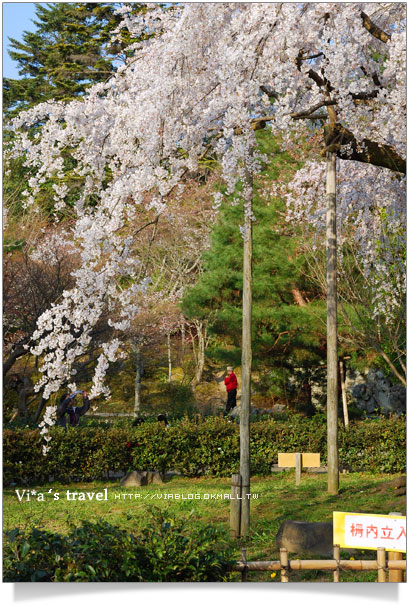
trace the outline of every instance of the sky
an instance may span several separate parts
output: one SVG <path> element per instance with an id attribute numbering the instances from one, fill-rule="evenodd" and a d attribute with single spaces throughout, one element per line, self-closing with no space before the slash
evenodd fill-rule
<path id="1" fill-rule="evenodd" d="M 2 2 L 2 30 L 3 38 L 2 61 L 3 76 L 10 78 L 18 78 L 17 64 L 10 58 L 7 51 L 9 42 L 8 38 L 11 37 L 21 41 L 23 32 L 26 31 L 34 31 L 35 27 L 31 20 L 35 17 L 35 3 L 23 2 Z"/>

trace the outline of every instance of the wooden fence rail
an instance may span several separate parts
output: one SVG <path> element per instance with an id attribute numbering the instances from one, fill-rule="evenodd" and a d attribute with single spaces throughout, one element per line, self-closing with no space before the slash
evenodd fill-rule
<path id="1" fill-rule="evenodd" d="M 377 551 L 377 560 L 339 560 L 340 548 L 336 545 L 334 548 L 334 559 L 328 560 L 289 560 L 287 549 L 283 548 L 280 549 L 280 561 L 246 561 L 245 550 L 242 553 L 242 560 L 235 565 L 234 570 L 242 573 L 242 581 L 246 581 L 248 573 L 254 571 L 281 571 L 281 582 L 288 582 L 290 571 L 315 570 L 334 571 L 333 579 L 335 583 L 340 581 L 340 571 L 371 571 L 376 570 L 378 573 L 378 582 L 386 582 L 386 572 L 396 571 L 400 571 L 401 577 L 406 568 L 406 560 L 390 559 L 390 551 L 388 561 L 385 548 L 379 548 Z M 397 582 L 404 580 L 396 578 Z"/>

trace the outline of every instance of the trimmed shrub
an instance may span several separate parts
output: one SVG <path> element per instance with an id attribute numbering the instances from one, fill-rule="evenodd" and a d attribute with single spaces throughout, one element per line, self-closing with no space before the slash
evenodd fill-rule
<path id="1" fill-rule="evenodd" d="M 61 481 L 87 481 L 107 478 L 110 472 L 126 472 L 133 469 L 166 471 L 172 469 L 190 477 L 205 475 L 226 477 L 239 471 L 239 428 L 236 423 L 222 417 L 186 418 L 172 422 L 166 430 L 157 422 L 147 422 L 137 427 L 109 425 L 102 427 L 53 428 L 50 451 L 45 458 L 42 453 L 42 440 L 38 430 L 4 430 L 3 470 L 5 483 L 40 483 L 52 477 Z M 353 471 L 404 473 L 406 464 L 406 419 L 393 416 L 352 422 L 346 432 L 341 422 L 339 432 L 339 452 L 340 464 Z M 251 423 L 250 436 L 251 474 L 266 475 L 277 461 L 279 452 L 320 452 L 323 464 L 327 461 L 326 417 L 322 415 L 306 418 L 295 415 L 279 422 L 269 418 Z"/>
<path id="2" fill-rule="evenodd" d="M 28 531 L 15 529 L 7 533 L 7 540 L 4 545 L 3 578 L 5 582 L 63 581 L 68 582 L 119 582 L 123 581 L 168 582 L 229 581 L 232 574 L 229 570 L 234 563 L 233 553 L 235 548 L 222 531 L 212 527 L 189 524 L 192 516 L 176 518 L 153 507 L 148 525 L 136 535 L 103 521 L 95 523 L 84 521 L 66 536 L 34 528 Z"/>

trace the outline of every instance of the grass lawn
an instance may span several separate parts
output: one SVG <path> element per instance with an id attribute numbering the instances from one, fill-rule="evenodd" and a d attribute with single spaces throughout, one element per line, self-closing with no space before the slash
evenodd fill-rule
<path id="1" fill-rule="evenodd" d="M 231 493 L 231 478 L 203 478 L 197 479 L 174 476 L 163 485 L 137 488 L 121 488 L 118 481 L 104 481 L 66 485 L 56 483 L 40 486 L 30 487 L 21 501 L 17 498 L 16 489 L 22 494 L 23 487 L 6 487 L 3 492 L 3 524 L 4 532 L 16 527 L 29 528 L 36 526 L 64 533 L 73 525 L 77 525 L 84 519 L 95 521 L 100 518 L 131 531 L 136 530 L 145 525 L 148 508 L 154 505 L 178 516 L 194 512 L 193 523 L 209 523 L 225 529 L 229 541 L 229 521 L 230 501 L 220 497 Z M 290 471 L 263 477 L 252 477 L 251 491 L 257 498 L 251 499 L 251 519 L 250 538 L 247 544 L 247 560 L 270 560 L 279 559 L 279 553 L 275 546 L 275 536 L 283 520 L 332 521 L 332 511 L 345 511 L 384 514 L 394 511 L 406 512 L 405 496 L 397 497 L 394 488 L 397 476 L 385 474 L 377 475 L 354 473 L 340 476 L 340 494 L 332 496 L 327 493 L 327 474 L 304 474 L 299 488 L 295 486 L 294 473 Z M 331 581 L 333 574 L 312 571 L 291 573 L 290 581 L 307 581 L 312 582 Z M 97 492 L 107 490 L 107 501 L 89 501 L 67 500 L 67 491 L 81 493 Z M 374 572 L 354 572 L 341 574 L 342 581 L 373 581 L 377 578 Z M 249 575 L 249 581 L 279 581 L 279 573 L 271 579 L 269 572 L 261 573 L 256 572 Z M 354 555 L 355 559 L 375 558 L 375 552 L 358 550 Z M 44 493 L 44 501 L 37 501 L 37 495 Z M 322 556 L 305 555 L 311 559 L 323 559 Z M 37 491 L 27 501 L 27 492 Z M 59 492 L 59 501 L 52 497 Z M 352 556 L 342 552 L 342 558 Z M 293 557 L 304 557 L 303 553 Z M 237 553 L 240 558 L 240 545 Z"/>

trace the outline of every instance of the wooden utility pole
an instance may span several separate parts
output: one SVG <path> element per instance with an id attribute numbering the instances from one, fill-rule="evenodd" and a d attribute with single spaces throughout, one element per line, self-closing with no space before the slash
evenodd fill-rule
<path id="1" fill-rule="evenodd" d="M 338 362 L 337 339 L 337 245 L 336 222 L 336 154 L 327 151 L 326 192 L 327 205 L 326 220 L 327 280 L 327 439 L 328 461 L 328 493 L 337 495 L 339 487 L 338 448 Z"/>
<path id="2" fill-rule="evenodd" d="M 172 375 L 172 371 L 171 352 L 171 346 L 170 333 L 168 330 L 167 335 L 167 342 L 168 362 L 168 382 L 171 383 Z"/>
<path id="3" fill-rule="evenodd" d="M 347 402 L 346 390 L 345 375 L 345 368 L 344 361 L 340 359 L 340 374 L 341 390 L 343 410 L 344 423 L 345 429 L 348 429 L 349 425 L 348 409 Z"/>
<path id="4" fill-rule="evenodd" d="M 239 538 L 241 535 L 241 474 L 233 474 L 232 477 L 231 498 L 230 505 L 230 534 L 231 538 Z"/>
<path id="5" fill-rule="evenodd" d="M 140 413 L 141 401 L 141 380 L 143 372 L 142 358 L 141 353 L 141 341 L 138 336 L 132 343 L 132 348 L 135 355 L 135 383 L 134 412 L 133 410 L 135 416 L 138 417 Z"/>
<path id="6" fill-rule="evenodd" d="M 186 318 L 182 317 L 181 322 L 181 365 L 185 364 L 184 363 L 185 351 L 185 319 Z"/>
<path id="7" fill-rule="evenodd" d="M 242 377 L 240 423 L 240 472 L 242 484 L 241 491 L 241 537 L 246 538 L 249 532 L 250 514 L 250 419 L 251 384 L 252 349 L 251 336 L 252 310 L 252 195 L 253 180 L 251 174 L 246 170 L 246 181 L 244 185 L 246 194 L 244 199 L 245 209 L 244 218 L 245 224 L 243 252 L 243 298 L 242 321 Z"/>

